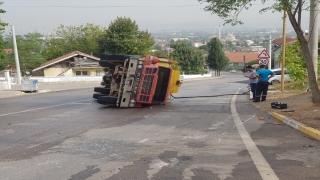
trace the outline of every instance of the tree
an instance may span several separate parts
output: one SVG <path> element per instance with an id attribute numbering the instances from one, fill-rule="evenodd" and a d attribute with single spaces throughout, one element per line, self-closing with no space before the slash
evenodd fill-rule
<path id="1" fill-rule="evenodd" d="M 5 52 L 3 51 L 4 47 L 4 43 L 2 34 L 5 28 L 8 24 L 2 21 L 1 20 L 0 18 L 0 50 L 1 48 L 0 55 L 0 59 L 3 59 L 5 56 Z M 0 9 L 0 14 L 4 14 L 6 11 L 2 9 Z M 4 4 L 2 3 L 4 2 L 0 2 L 0 5 Z"/>
<path id="2" fill-rule="evenodd" d="M 45 42 L 46 48 L 44 54 L 47 60 L 50 60 L 77 50 L 88 54 L 92 54 L 95 56 L 100 56 L 100 52 L 98 40 L 100 40 L 105 29 L 99 26 L 96 26 L 92 24 L 87 24 L 84 26 L 82 25 L 78 27 L 74 26 L 67 26 L 61 25 L 57 28 L 56 32 L 52 34 L 47 38 Z"/>
<path id="3" fill-rule="evenodd" d="M 47 61 L 46 60 L 42 54 L 44 50 L 43 43 L 44 45 L 44 40 L 42 39 L 42 35 L 36 32 L 32 33 L 29 33 L 23 36 L 18 35 L 16 38 L 19 54 L 20 67 L 21 69 L 22 74 L 23 74 L 27 71 L 31 72 L 34 69 L 38 67 L 43 63 Z M 13 49 L 13 47 L 12 36 L 8 36 L 5 38 L 6 42 L 6 48 L 10 48 Z M 6 67 L 8 63 L 14 63 L 14 55 L 12 54 L 8 54 L 4 59 L 6 63 L 5 62 Z"/>
<path id="4" fill-rule="evenodd" d="M 303 54 L 307 69 L 308 73 L 308 79 L 310 84 L 310 88 L 312 92 L 313 98 L 312 98 L 314 103 L 320 103 L 320 90 L 318 86 L 311 54 L 308 48 L 308 43 L 304 36 L 304 34 L 301 28 L 301 17 L 303 9 L 309 1 L 297 0 L 274 0 L 271 6 L 261 9 L 260 12 L 265 12 L 269 10 L 276 11 L 280 12 L 284 10 L 287 12 L 290 22 L 295 31 L 297 35 L 298 40 L 300 43 L 300 47 Z M 205 11 L 209 11 L 217 15 L 223 19 L 227 23 L 234 25 L 239 24 L 243 24 L 242 20 L 238 20 L 238 16 L 243 9 L 248 9 L 252 6 L 252 2 L 257 0 L 231 0 L 227 1 L 215 0 L 197 0 L 201 3 L 202 2 L 210 3 L 204 8 Z M 268 0 L 260 0 L 263 4 Z"/>
<path id="5" fill-rule="evenodd" d="M 229 64 L 229 60 L 225 55 L 223 51 L 223 44 L 216 38 L 212 38 L 208 44 L 208 48 L 209 54 L 207 60 L 208 65 L 209 63 L 209 67 L 213 68 L 215 70 L 215 74 L 216 76 L 220 76 L 220 71 L 224 68 Z"/>
<path id="6" fill-rule="evenodd" d="M 100 40 L 99 41 L 100 53 L 119 54 L 142 55 L 148 54 L 155 42 L 151 35 L 148 31 L 140 31 L 137 24 L 129 18 L 122 17 L 118 17 L 116 20 L 112 21 Z"/>
<path id="7" fill-rule="evenodd" d="M 304 60 L 303 55 L 300 49 L 300 44 L 297 40 L 294 44 L 286 45 L 286 54 L 285 58 L 286 66 L 286 71 L 291 75 L 289 76 L 295 80 L 303 80 L 307 77 L 306 70 L 306 65 Z M 281 59 L 282 59 L 282 55 L 278 58 Z"/>
<path id="8" fill-rule="evenodd" d="M 168 54 L 166 52 L 162 51 L 153 51 L 155 52 L 151 52 L 146 55 L 148 55 L 162 57 L 168 57 Z"/>
<path id="9" fill-rule="evenodd" d="M 175 50 L 171 53 L 170 52 L 169 58 L 178 62 L 182 72 L 186 74 L 204 74 L 205 72 L 204 68 L 205 64 L 205 62 L 202 54 L 198 52 L 197 52 L 193 49 L 192 48 L 188 42 L 184 41 L 177 41 L 169 46 Z"/>
<path id="10" fill-rule="evenodd" d="M 297 41 L 293 44 L 286 45 L 286 54 L 285 58 L 286 64 L 286 71 L 291 75 L 289 76 L 295 80 L 305 80 L 307 77 L 307 73 L 306 64 L 304 59 L 303 54 L 300 48 L 300 44 L 299 41 Z M 318 63 L 318 68 L 320 67 L 320 63 Z M 279 59 L 283 58 L 280 55 Z"/>

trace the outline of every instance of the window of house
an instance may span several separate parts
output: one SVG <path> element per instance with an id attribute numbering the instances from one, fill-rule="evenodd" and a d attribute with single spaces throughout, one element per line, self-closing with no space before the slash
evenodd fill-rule
<path id="1" fill-rule="evenodd" d="M 104 71 L 98 71 L 97 69 L 96 74 L 96 76 L 103 76 L 105 74 Z"/>
<path id="2" fill-rule="evenodd" d="M 88 71 L 82 71 L 82 75 L 85 76 L 89 75 L 88 74 Z"/>
<path id="3" fill-rule="evenodd" d="M 88 71 L 76 71 L 75 75 L 76 73 L 76 76 L 88 76 Z"/>

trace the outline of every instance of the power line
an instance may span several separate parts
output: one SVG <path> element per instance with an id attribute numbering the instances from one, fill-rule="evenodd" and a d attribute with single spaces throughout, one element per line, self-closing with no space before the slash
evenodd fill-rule
<path id="1" fill-rule="evenodd" d="M 45 8 L 43 7 L 50 8 L 151 8 L 149 7 L 156 8 L 162 8 L 167 7 L 171 8 L 196 7 L 203 7 L 202 3 L 198 5 L 169 5 L 165 6 L 151 5 L 138 6 L 124 5 L 117 5 L 109 6 L 111 5 L 93 6 L 83 6 L 65 5 L 57 6 L 53 5 L 45 6 L 34 5 L 30 5 L 22 6 L 23 5 L 15 6 L 3 6 L 1 7 L 12 8 Z M 254 5 L 272 5 L 270 4 L 251 4 Z"/>
<path id="2" fill-rule="evenodd" d="M 149 7 L 157 8 L 155 7 L 159 8 L 170 7 L 174 8 L 187 7 L 203 7 L 200 5 L 175 5 L 177 6 L 172 5 L 168 6 L 125 6 L 119 5 L 121 6 L 3 6 L 1 7 L 12 8 L 45 8 L 43 7 L 52 8 L 151 8 Z"/>

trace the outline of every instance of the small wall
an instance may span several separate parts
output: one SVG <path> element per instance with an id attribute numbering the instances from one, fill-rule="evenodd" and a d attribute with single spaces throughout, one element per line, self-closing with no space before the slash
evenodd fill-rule
<path id="1" fill-rule="evenodd" d="M 201 78 L 212 77 L 212 75 L 210 74 L 202 74 L 204 75 L 198 74 L 195 74 L 191 75 L 180 75 L 180 78 L 181 80 L 186 79 Z"/>
<path id="2" fill-rule="evenodd" d="M 8 81 L 4 80 L 0 80 L 0 90 L 7 90 L 11 89 L 9 84 Z"/>

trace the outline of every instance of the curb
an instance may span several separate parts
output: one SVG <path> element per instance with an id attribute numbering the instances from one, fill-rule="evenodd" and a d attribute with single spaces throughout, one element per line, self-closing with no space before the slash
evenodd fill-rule
<path id="1" fill-rule="evenodd" d="M 270 115 L 286 124 L 303 133 L 309 136 L 314 138 L 315 139 L 320 140 L 320 131 L 316 129 L 309 127 L 301 123 L 296 121 L 296 120 L 289 118 L 278 113 L 272 112 Z"/>
<path id="2" fill-rule="evenodd" d="M 25 91 L 21 91 L 17 94 L 20 95 L 33 94 L 41 93 L 45 93 L 52 92 L 52 90 L 48 89 L 46 90 L 40 90 L 33 92 L 29 93 L 23 92 Z"/>
<path id="3" fill-rule="evenodd" d="M 49 89 L 47 90 L 39 90 L 38 93 L 46 93 L 51 92 L 53 91 Z"/>

